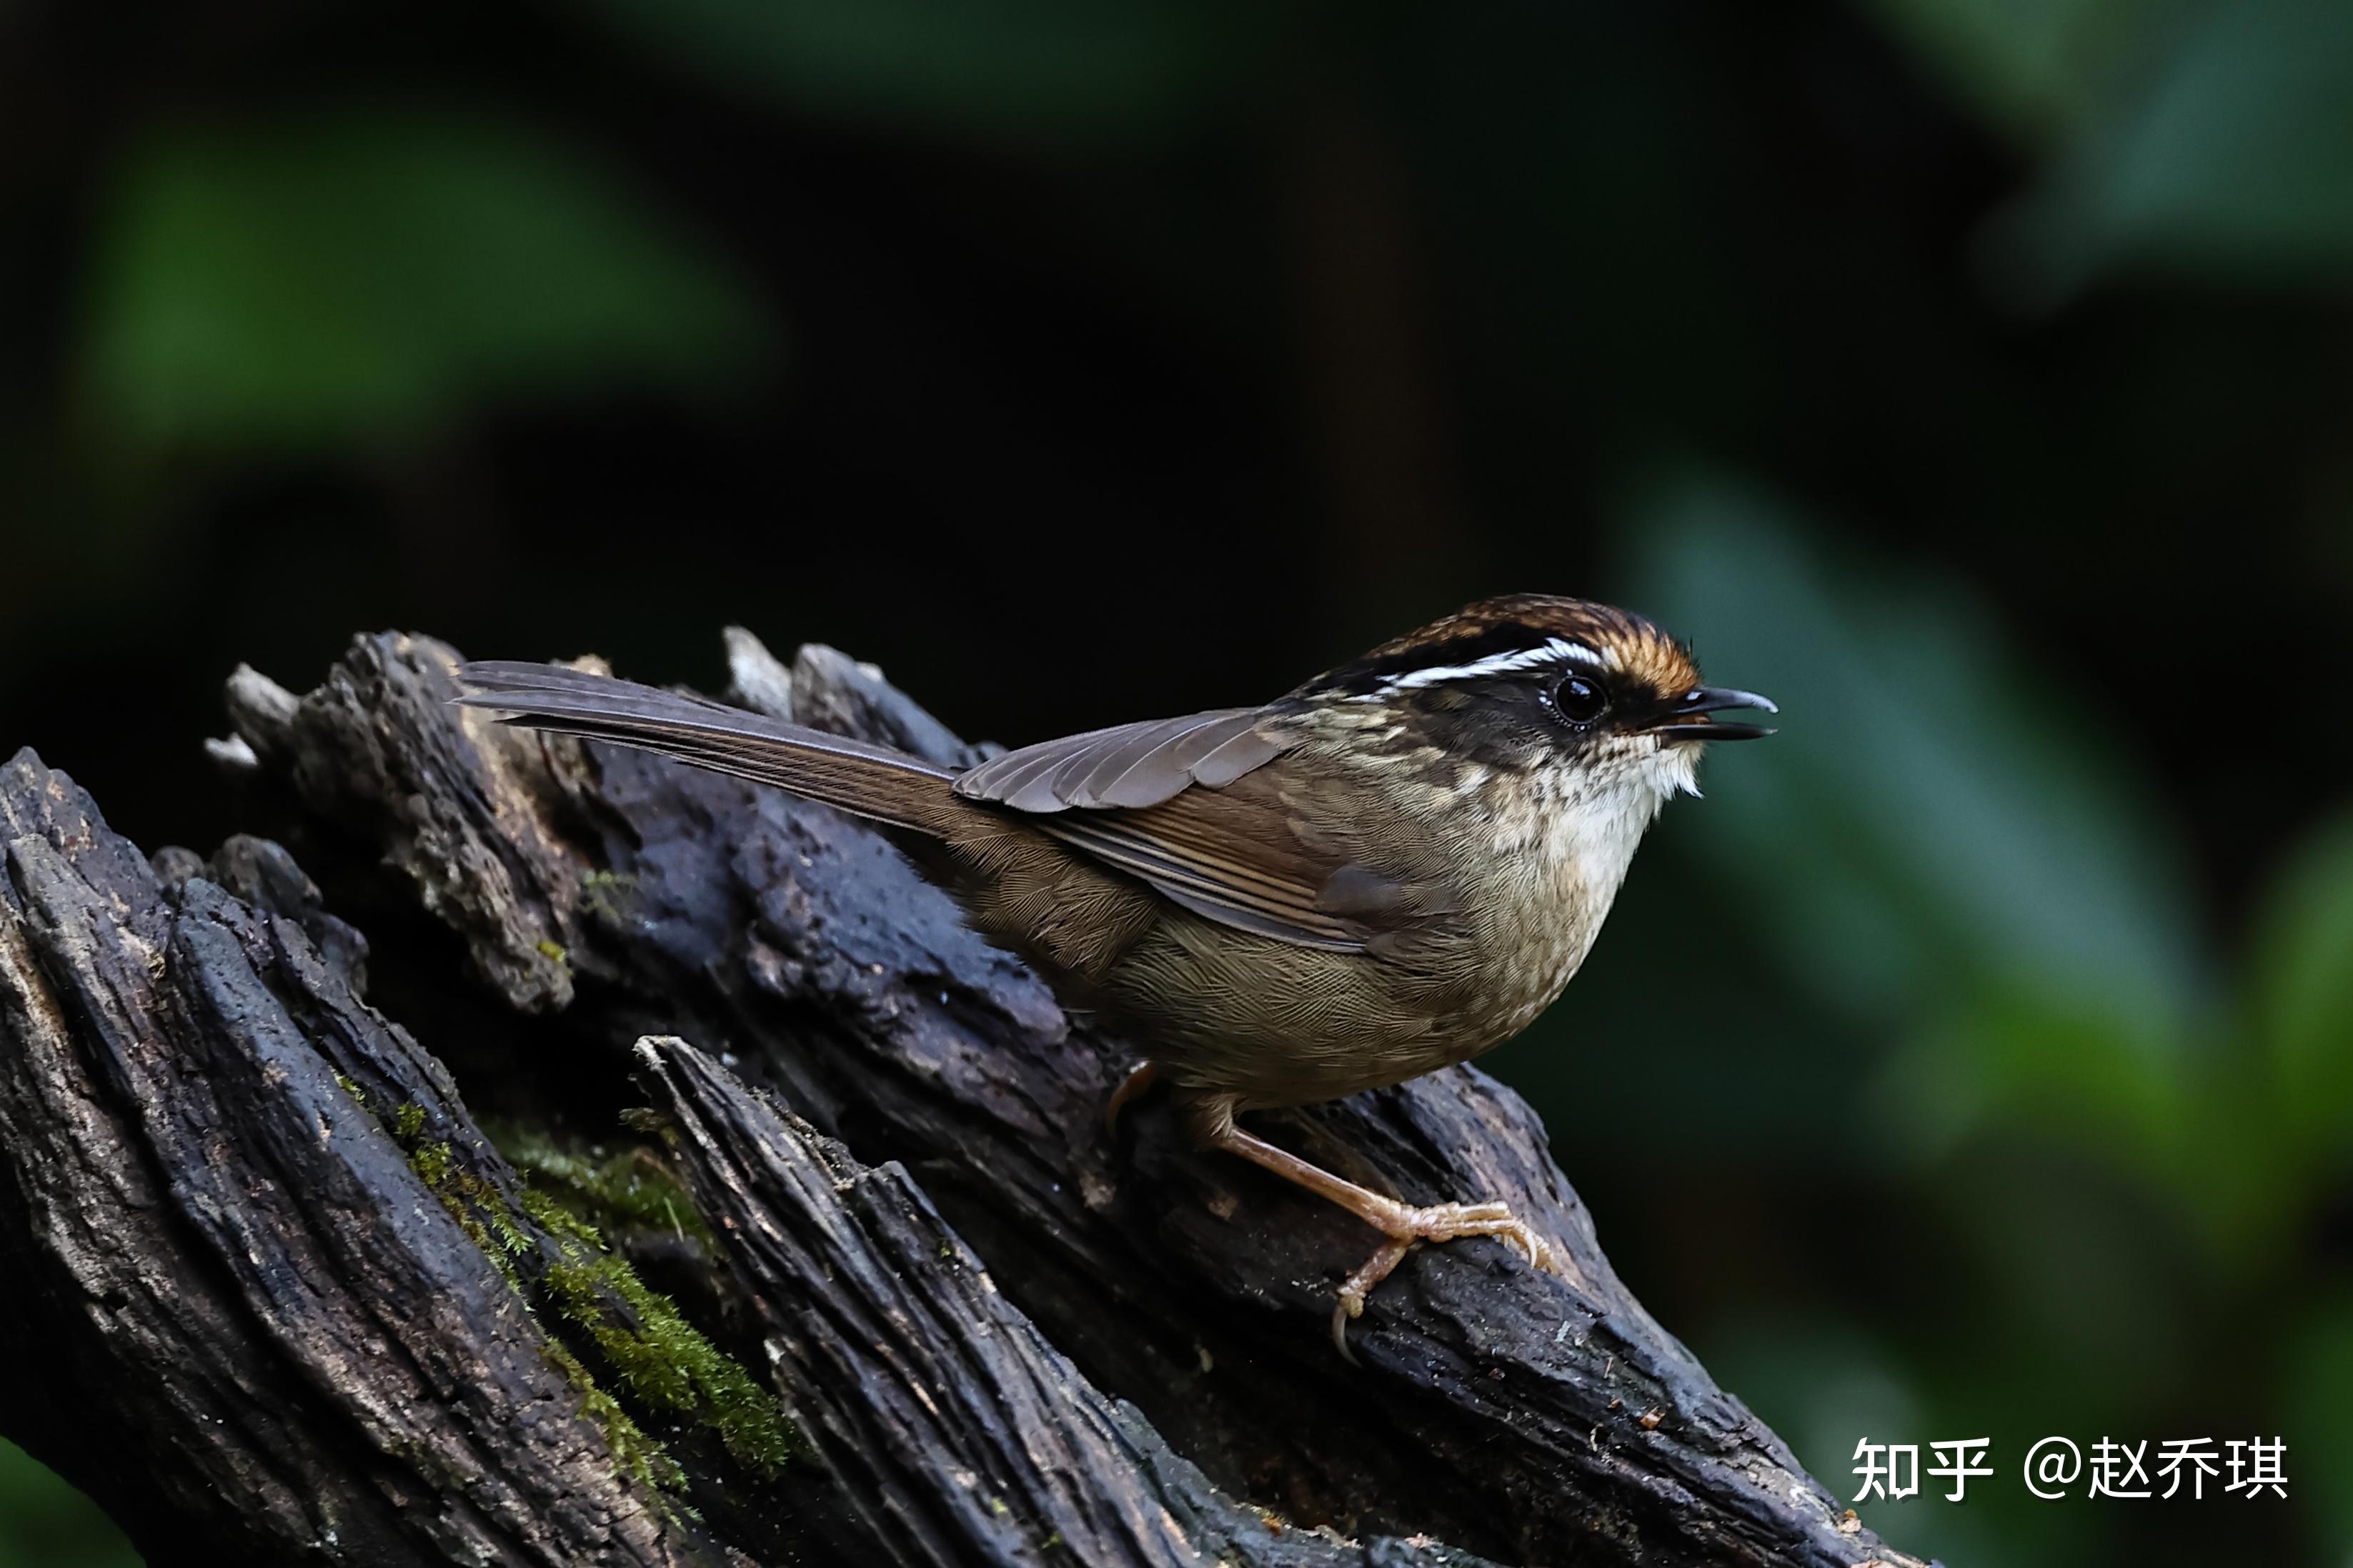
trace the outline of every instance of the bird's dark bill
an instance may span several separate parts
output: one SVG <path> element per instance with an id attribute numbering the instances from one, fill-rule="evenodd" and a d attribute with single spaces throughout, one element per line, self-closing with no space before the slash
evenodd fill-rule
<path id="1" fill-rule="evenodd" d="M 1759 694 L 1734 689 L 1697 687 L 1688 692 L 1662 716 L 1666 721 L 1650 727 L 1650 732 L 1670 740 L 1713 741 L 1755 740 L 1774 733 L 1772 729 L 1745 722 L 1715 721 L 1708 715 L 1729 710 L 1760 710 L 1766 712 L 1778 712 L 1776 703 Z"/>

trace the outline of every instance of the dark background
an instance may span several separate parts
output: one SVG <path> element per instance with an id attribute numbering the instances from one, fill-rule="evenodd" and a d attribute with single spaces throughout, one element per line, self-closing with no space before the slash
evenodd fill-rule
<path id="1" fill-rule="evenodd" d="M 0 7 L 0 750 L 34 743 L 142 843 L 209 846 L 241 824 L 199 752 L 237 660 L 304 689 L 362 627 L 427 630 L 480 657 L 607 653 L 627 675 L 718 686 L 723 625 L 872 658 L 959 730 L 1004 741 L 1260 698 L 1477 594 L 1534 588 L 1630 602 L 1692 638 L 1711 677 L 1779 698 L 1785 732 L 1709 761 L 1709 798 L 1672 809 L 1569 997 L 1490 1063 L 1538 1103 L 1628 1281 L 1842 1496 L 1858 1442 L 1991 1436 L 1996 1478 L 1864 1512 L 1891 1539 L 1958 1565 L 2213 1563 L 2245 1531 L 2274 1563 L 2344 1564 L 2353 1553 L 2353 771 L 2345 687 L 2353 566 L 2353 8 L 2337 0 L 1856 0 L 1312 5 L 1285 0 L 501 0 L 101 6 Z M 2031 1500 L 2018 1462 L 2044 1436 L 2286 1438 L 2289 1500 Z M 18 1452 L 0 1447 L 0 1564 L 122 1562 L 100 1521 Z"/>

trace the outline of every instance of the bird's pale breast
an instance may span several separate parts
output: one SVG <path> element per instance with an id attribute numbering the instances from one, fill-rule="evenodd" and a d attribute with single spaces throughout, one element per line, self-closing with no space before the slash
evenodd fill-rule
<path id="1" fill-rule="evenodd" d="M 1154 1041 L 1155 1058 L 1178 1083 L 1239 1096 L 1243 1109 L 1314 1102 L 1394 1083 L 1477 1055 L 1524 1029 L 1559 994 L 1586 957 L 1660 796 L 1632 783 L 1616 789 L 1544 769 L 1537 775 L 1468 777 L 1450 799 L 1415 802 L 1432 851 L 1451 864 L 1482 868 L 1477 882 L 1461 889 L 1456 911 L 1411 941 L 1379 955 L 1297 947 L 1174 910 L 1122 957 L 1103 989 Z"/>

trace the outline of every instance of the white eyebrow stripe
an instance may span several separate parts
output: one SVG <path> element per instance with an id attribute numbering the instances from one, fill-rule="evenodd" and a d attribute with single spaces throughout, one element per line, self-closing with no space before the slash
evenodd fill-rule
<path id="1" fill-rule="evenodd" d="M 1597 667 L 1608 667 L 1613 662 L 1604 654 L 1583 644 L 1554 637 L 1538 647 L 1497 653 L 1462 665 L 1425 668 L 1389 678 L 1372 696 L 1420 688 L 1447 681 L 1473 679 L 1511 673 L 1548 664 L 1576 661 Z"/>

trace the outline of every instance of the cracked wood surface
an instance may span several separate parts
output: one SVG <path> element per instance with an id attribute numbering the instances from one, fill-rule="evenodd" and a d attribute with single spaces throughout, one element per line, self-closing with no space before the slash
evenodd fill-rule
<path id="1" fill-rule="evenodd" d="M 1453 1562 L 1888 1565 L 1912 1563 L 1872 1538 L 1625 1290 L 1518 1097 L 1472 1068 L 1259 1124 L 1273 1138 L 1414 1202 L 1499 1196 L 1567 1247 L 1580 1281 L 1538 1274 L 1484 1240 L 1419 1249 L 1371 1300 L 1343 1363 L 1323 1335 L 1333 1283 L 1363 1258 L 1367 1235 L 1348 1217 L 1236 1161 L 1194 1152 L 1150 1100 L 1108 1138 L 1100 1109 L 1135 1053 L 1064 1010 L 1022 965 L 964 931 L 951 904 L 869 830 L 828 809 L 628 752 L 511 731 L 447 703 L 455 653 L 425 638 L 367 637 L 300 698 L 246 670 L 228 685 L 237 742 L 212 752 L 246 778 L 251 811 L 290 846 L 233 839 L 209 865 L 171 850 L 152 869 L 63 779 L 22 755 L 0 782 L 0 1026 L 8 1261 L 35 1284 L 0 1327 L 11 1347 L 57 1346 L 36 1387 L 0 1397 L 0 1419 L 153 1541 L 193 1529 L 271 1561 L 315 1542 L 322 1497 L 398 1543 L 356 1561 L 827 1561 L 853 1547 L 895 1562 Z M 490 1117 L 619 1139 L 618 1113 L 652 1100 L 676 1167 L 722 1239 L 690 1292 L 717 1339 L 783 1394 L 810 1448 L 777 1479 L 743 1474 L 716 1446 L 659 1427 L 693 1482 L 684 1500 L 638 1494 L 577 1402 L 545 1393 L 547 1331 L 417 1180 L 410 1160 L 334 1081 L 341 1071 L 375 1104 L 427 1102 L 478 1180 L 510 1193 L 516 1180 L 460 1105 L 444 1061 Z M 820 648 L 785 664 L 730 634 L 738 700 L 962 766 L 978 756 L 870 668 Z M 204 1417 L 223 1399 L 281 1412 L 279 1448 L 250 1434 L 208 1443 Z M 174 1282 L 185 1302 L 129 1312 L 88 1304 Z M 298 1237 L 293 1262 L 238 1250 L 243 1226 Z M 381 1426 L 382 1378 L 398 1371 L 406 1427 Z M 245 989 L 206 1005 L 233 951 Z"/>

